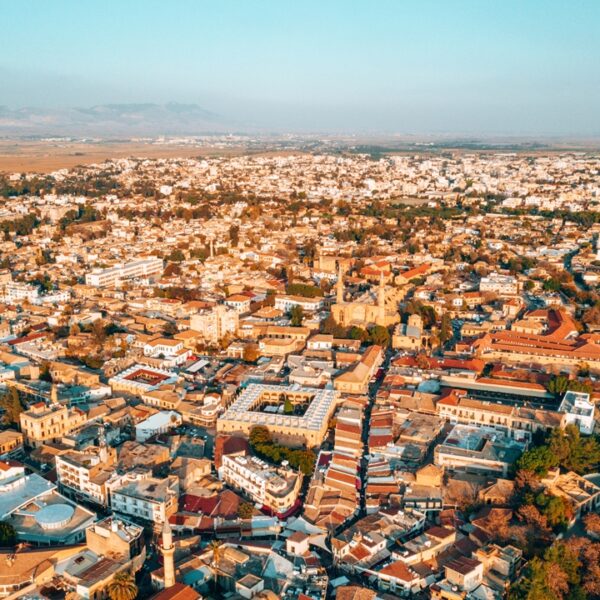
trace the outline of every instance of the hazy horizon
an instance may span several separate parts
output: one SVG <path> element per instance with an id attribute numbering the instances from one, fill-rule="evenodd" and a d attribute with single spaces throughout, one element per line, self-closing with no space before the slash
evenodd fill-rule
<path id="1" fill-rule="evenodd" d="M 0 42 L 0 105 L 9 108 L 5 122 L 0 121 L 0 132 L 15 110 L 32 106 L 53 114 L 69 108 L 136 103 L 192 103 L 216 115 L 224 130 L 529 137 L 596 137 L 600 135 L 600 41 L 597 31 L 600 18 L 600 2 L 508 1 L 500 3 L 467 1 L 377 2 L 302 2 L 299 6 L 268 1 L 257 3 L 227 2 L 208 4 L 181 0 L 173 2 L 26 1 L 0 4 L 0 16 L 7 26 Z"/>

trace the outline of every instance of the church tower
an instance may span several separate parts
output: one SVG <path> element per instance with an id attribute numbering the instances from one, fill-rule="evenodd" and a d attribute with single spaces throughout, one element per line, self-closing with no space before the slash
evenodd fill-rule
<path id="1" fill-rule="evenodd" d="M 341 305 L 344 301 L 344 288 L 342 268 L 341 262 L 338 261 L 338 275 L 336 285 L 336 303 Z"/>
<path id="2" fill-rule="evenodd" d="M 164 584 L 165 589 L 172 587 L 176 583 L 175 576 L 174 555 L 175 549 L 173 543 L 172 532 L 167 518 L 164 524 L 162 532 L 162 544 L 161 551 L 163 558 Z"/>

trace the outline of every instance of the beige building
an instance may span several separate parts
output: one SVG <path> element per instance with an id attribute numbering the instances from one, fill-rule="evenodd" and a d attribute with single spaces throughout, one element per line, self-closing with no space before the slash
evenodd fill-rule
<path id="1" fill-rule="evenodd" d="M 363 394 L 367 392 L 370 381 L 383 361 L 383 350 L 380 346 L 374 345 L 366 350 L 358 363 L 347 371 L 335 378 L 334 383 L 335 389 L 341 392 L 352 394 Z"/>
<path id="2" fill-rule="evenodd" d="M 202 341 L 206 343 L 213 344 L 219 343 L 222 339 L 228 335 L 235 335 L 237 331 L 239 323 L 239 314 L 236 310 L 223 305 L 218 305 L 211 309 L 192 315 L 190 322 L 191 329 L 202 334 Z"/>
<path id="3" fill-rule="evenodd" d="M 20 416 L 20 424 L 26 446 L 36 448 L 48 442 L 58 442 L 62 437 L 83 426 L 87 421 L 87 414 L 77 407 L 69 409 L 65 406 L 53 404 L 49 405 L 43 402 L 39 402 L 31 407 L 28 411 L 22 412 Z"/>
<path id="4" fill-rule="evenodd" d="M 377 299 L 375 303 L 370 299 L 360 299 L 350 302 L 344 301 L 344 285 L 342 272 L 339 268 L 336 289 L 336 301 L 331 308 L 332 316 L 338 324 L 345 327 L 356 326 L 364 328 L 374 325 L 389 326 L 399 322 L 400 318 L 397 308 L 397 302 L 399 301 L 398 290 L 386 290 L 382 274 L 377 293 Z"/>
<path id="5" fill-rule="evenodd" d="M 248 435 L 254 426 L 266 426 L 275 437 L 290 437 L 304 440 L 308 446 L 316 446 L 321 443 L 327 432 L 328 422 L 336 407 L 340 395 L 335 390 L 292 386 L 252 384 L 247 386 L 217 420 L 217 431 L 225 433 L 239 432 Z M 284 414 L 282 409 L 287 399 L 294 406 L 299 406 L 305 409 L 302 414 Z"/>
<path id="6" fill-rule="evenodd" d="M 0 431 L 0 458 L 12 457 L 22 451 L 23 447 L 23 436 L 21 432 L 11 430 Z"/>

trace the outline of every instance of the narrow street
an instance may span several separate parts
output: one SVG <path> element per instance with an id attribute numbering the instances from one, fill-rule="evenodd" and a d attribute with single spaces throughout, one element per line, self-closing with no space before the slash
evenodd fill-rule
<path id="1" fill-rule="evenodd" d="M 365 409 L 364 413 L 362 433 L 363 451 L 363 455 L 360 462 L 360 495 L 359 512 L 357 519 L 364 517 L 366 514 L 366 487 L 368 467 L 368 460 L 369 448 L 368 444 L 371 422 L 371 415 L 377 394 L 387 371 L 392 354 L 391 350 L 387 349 L 385 355 L 384 360 L 380 368 L 384 370 L 384 376 L 379 378 L 373 383 L 370 384 L 368 393 L 369 401 Z"/>

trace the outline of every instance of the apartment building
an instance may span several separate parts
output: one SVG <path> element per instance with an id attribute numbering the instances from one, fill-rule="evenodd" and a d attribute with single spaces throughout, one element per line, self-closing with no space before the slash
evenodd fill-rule
<path id="1" fill-rule="evenodd" d="M 55 460 L 58 483 L 62 492 L 66 495 L 79 500 L 83 499 L 104 506 L 108 506 L 108 493 L 107 482 L 115 474 L 116 456 L 116 450 L 105 446 L 98 447 L 91 446 L 82 451 L 71 450 L 56 456 Z"/>
<path id="2" fill-rule="evenodd" d="M 298 498 L 302 482 L 301 474 L 290 469 L 284 463 L 278 468 L 268 464 L 256 457 L 234 455 L 225 455 L 218 474 L 222 480 L 234 488 L 250 496 L 254 502 L 278 514 L 282 515 L 293 508 Z"/>
<path id="3" fill-rule="evenodd" d="M 519 287 L 517 278 L 511 275 L 504 275 L 497 273 L 491 273 L 488 277 L 481 277 L 479 291 L 483 293 L 485 292 L 511 296 L 517 295 L 519 291 Z"/>
<path id="4" fill-rule="evenodd" d="M 131 474 L 121 481 L 119 486 L 111 487 L 110 498 L 110 504 L 113 511 L 133 518 L 155 523 L 164 523 L 167 518 L 177 510 L 179 494 L 179 481 L 177 477 L 172 475 L 164 479 L 147 476 L 140 477 L 135 474 Z"/>
<path id="5" fill-rule="evenodd" d="M 86 275 L 85 278 L 86 285 L 96 287 L 114 287 L 124 280 L 148 277 L 162 273 L 164 266 L 163 260 L 157 257 L 149 257 L 149 258 L 116 265 L 105 269 L 96 269 Z"/>
<path id="6" fill-rule="evenodd" d="M 234 335 L 237 331 L 239 323 L 239 313 L 235 309 L 227 307 L 223 305 L 219 305 L 212 308 L 193 315 L 190 320 L 191 329 L 202 334 L 202 341 L 211 344 L 215 344 L 222 340 L 226 335 Z"/>

